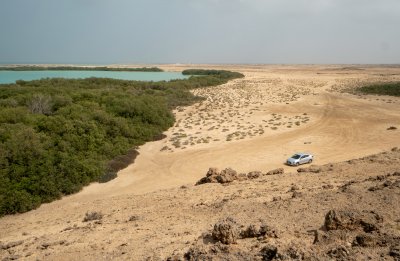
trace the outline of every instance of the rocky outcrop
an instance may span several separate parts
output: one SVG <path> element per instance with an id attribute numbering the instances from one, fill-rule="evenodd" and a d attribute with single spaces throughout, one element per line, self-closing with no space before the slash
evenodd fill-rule
<path id="1" fill-rule="evenodd" d="M 373 231 L 378 230 L 378 223 L 382 221 L 382 217 L 377 214 L 373 212 L 363 212 L 361 213 L 357 211 L 349 210 L 330 210 L 326 215 L 324 225 L 327 231 L 332 230 L 351 230 L 362 229 L 366 232 L 370 232 Z"/>
<path id="2" fill-rule="evenodd" d="M 220 171 L 216 168 L 209 168 L 209 169 L 205 177 L 201 178 L 195 185 L 199 185 L 209 183 L 219 183 L 223 184 L 226 183 L 230 183 L 236 180 L 242 181 L 243 180 L 250 180 L 259 178 L 264 175 L 272 175 L 283 174 L 285 169 L 281 168 L 280 168 L 269 171 L 268 172 L 264 174 L 260 171 L 252 171 L 246 174 L 244 173 L 239 174 L 234 170 L 230 168 L 227 168 L 221 171 Z"/>
<path id="3" fill-rule="evenodd" d="M 199 185 L 207 183 L 228 183 L 233 182 L 233 181 L 238 179 L 239 177 L 236 171 L 230 168 L 227 168 L 219 172 L 217 168 L 209 168 L 208 173 L 207 171 L 206 177 L 204 177 L 197 182 L 196 185 Z"/>
<path id="4" fill-rule="evenodd" d="M 271 175 L 284 174 L 284 169 L 282 168 L 278 168 L 267 172 L 266 175 Z"/>
<path id="5" fill-rule="evenodd" d="M 222 220 L 215 224 L 212 232 L 212 236 L 215 240 L 219 241 L 224 244 L 235 244 L 240 235 L 240 230 L 239 226 L 236 221 L 232 218 L 228 217 L 228 218 Z"/>

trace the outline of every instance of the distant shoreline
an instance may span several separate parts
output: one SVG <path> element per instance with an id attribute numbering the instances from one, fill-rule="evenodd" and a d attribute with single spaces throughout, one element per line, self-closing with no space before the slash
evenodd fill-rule
<path id="1" fill-rule="evenodd" d="M 38 65 L 10 65 L 8 66 L 0 66 L 0 71 L 42 71 L 49 70 L 53 71 L 58 70 L 58 71 L 62 70 L 71 71 L 120 71 L 137 72 L 163 72 L 163 70 L 157 67 L 146 67 L 134 68 L 120 67 L 98 66 L 60 66 Z"/>

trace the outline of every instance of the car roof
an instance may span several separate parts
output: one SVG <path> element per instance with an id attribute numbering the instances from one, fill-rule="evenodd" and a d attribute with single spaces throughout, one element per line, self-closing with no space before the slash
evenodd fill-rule
<path id="1" fill-rule="evenodd" d="M 296 153 L 293 155 L 298 155 L 302 156 L 307 155 L 312 155 L 308 153 Z"/>

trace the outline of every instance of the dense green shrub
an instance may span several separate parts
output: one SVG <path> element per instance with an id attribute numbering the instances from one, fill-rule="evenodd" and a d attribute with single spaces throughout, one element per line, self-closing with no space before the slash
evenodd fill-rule
<path id="1" fill-rule="evenodd" d="M 193 76 L 188 79 L 157 82 L 146 82 L 91 78 L 87 79 L 45 79 L 33 81 L 19 81 L 15 84 L 0 84 L 0 215 L 22 212 L 38 207 L 42 202 L 49 202 L 64 195 L 77 192 L 84 186 L 94 181 L 105 182 L 115 177 L 118 170 L 130 163 L 137 154 L 135 148 L 143 143 L 159 138 L 164 131 L 173 125 L 174 117 L 171 110 L 177 106 L 188 105 L 201 98 L 191 95 L 190 89 L 222 84 L 242 75 L 228 72 L 206 73 L 196 70 L 196 75 L 204 75 L 199 77 Z"/>
<path id="2" fill-rule="evenodd" d="M 393 96 L 400 96 L 400 82 L 396 82 L 398 83 L 386 83 L 376 84 L 365 86 L 359 88 L 357 89 L 363 93 L 370 94 L 388 95 Z"/>

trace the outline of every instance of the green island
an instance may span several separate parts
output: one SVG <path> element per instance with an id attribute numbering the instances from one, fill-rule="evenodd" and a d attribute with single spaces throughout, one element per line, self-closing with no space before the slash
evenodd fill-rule
<path id="1" fill-rule="evenodd" d="M 0 66 L 0 71 L 115 71 L 138 72 L 163 72 L 163 70 L 159 68 L 155 67 L 130 68 L 126 68 L 108 67 L 104 66 L 98 67 L 92 67 L 70 66 L 5 66 L 1 67 Z"/>
<path id="2" fill-rule="evenodd" d="M 357 91 L 359 91 L 365 94 L 374 94 L 383 95 L 396 96 L 400 96 L 400 82 L 394 82 L 390 83 L 381 83 L 364 86 L 357 88 Z"/>
<path id="3" fill-rule="evenodd" d="M 241 74 L 235 72 L 210 70 L 189 70 L 182 73 L 192 76 L 187 79 L 156 82 L 144 82 L 97 78 L 79 79 L 46 79 L 31 81 L 18 81 L 14 84 L 0 84 L 0 216 L 31 210 L 46 202 L 50 202 L 63 196 L 77 192 L 90 183 L 96 181 L 105 182 L 115 177 L 117 171 L 133 161 L 137 153 L 135 149 L 146 142 L 162 138 L 162 133 L 174 124 L 175 119 L 172 110 L 178 106 L 186 106 L 202 99 L 193 95 L 190 89 L 219 85 L 236 78 L 245 77 Z M 198 77 L 192 74 L 203 75 Z"/>

